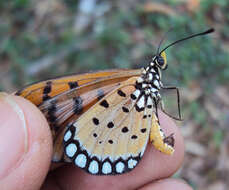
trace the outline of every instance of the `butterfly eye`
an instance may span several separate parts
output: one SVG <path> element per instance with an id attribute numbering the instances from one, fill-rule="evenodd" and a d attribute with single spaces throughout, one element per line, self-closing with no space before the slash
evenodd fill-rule
<path id="1" fill-rule="evenodd" d="M 163 67 L 164 63 L 164 59 L 160 56 L 158 56 L 157 61 L 158 65 L 162 67 Z"/>
<path id="2" fill-rule="evenodd" d="M 162 52 L 160 55 L 156 56 L 156 60 L 155 58 L 156 64 L 161 68 L 159 69 L 165 70 L 167 67 L 166 55 L 165 52 Z"/>
<path id="3" fill-rule="evenodd" d="M 157 64 L 159 68 L 163 70 L 167 68 L 167 66 L 166 62 L 163 57 L 159 55 L 158 57 L 157 55 L 155 62 L 156 60 L 156 64 Z"/>

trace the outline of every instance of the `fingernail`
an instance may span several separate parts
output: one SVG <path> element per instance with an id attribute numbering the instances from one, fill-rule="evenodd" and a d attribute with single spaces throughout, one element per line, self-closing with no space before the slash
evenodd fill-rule
<path id="1" fill-rule="evenodd" d="M 24 155 L 27 150 L 28 146 L 28 134 L 27 130 L 26 123 L 23 111 L 15 101 L 14 102 L 13 96 L 0 92 L 0 123 L 1 121 L 0 128 L 0 179 L 1 179 L 7 176 L 13 169 L 17 167 L 17 165 Z"/>

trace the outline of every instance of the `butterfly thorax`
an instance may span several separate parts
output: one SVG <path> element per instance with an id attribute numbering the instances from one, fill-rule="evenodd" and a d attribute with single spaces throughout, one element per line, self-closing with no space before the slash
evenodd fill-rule
<path id="1" fill-rule="evenodd" d="M 143 111 L 145 107 L 151 108 L 152 106 L 156 104 L 161 97 L 159 92 L 161 87 L 162 87 L 161 78 L 161 72 L 157 65 L 152 61 L 146 68 L 143 68 L 141 76 L 138 78 L 135 85 L 136 89 L 135 91 L 131 96 L 132 99 L 137 100 L 136 107 L 137 110 L 139 111 Z"/>

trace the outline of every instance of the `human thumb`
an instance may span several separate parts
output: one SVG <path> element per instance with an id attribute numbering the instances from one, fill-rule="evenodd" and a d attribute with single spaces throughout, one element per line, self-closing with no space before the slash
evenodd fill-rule
<path id="1" fill-rule="evenodd" d="M 22 98 L 4 93 L 0 93 L 0 164 L 0 190 L 22 190 L 39 189 L 42 184 L 49 169 L 52 152 L 52 139 L 48 124 L 41 112 L 30 102 Z"/>

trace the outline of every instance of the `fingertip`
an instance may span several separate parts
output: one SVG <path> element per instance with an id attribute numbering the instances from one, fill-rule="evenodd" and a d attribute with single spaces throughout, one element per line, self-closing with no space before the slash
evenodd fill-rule
<path id="1" fill-rule="evenodd" d="M 159 190 L 163 189 L 170 190 L 193 190 L 186 182 L 180 179 L 174 179 L 170 178 L 168 179 L 158 180 L 158 181 L 150 183 L 139 189 L 140 190 Z"/>
<path id="2" fill-rule="evenodd" d="M 1 187 L 5 187 L 5 189 L 35 189 L 40 187 L 43 180 L 47 173 L 50 163 L 52 152 L 52 140 L 51 135 L 48 124 L 42 113 L 31 103 L 23 98 L 17 96 L 9 95 L 1 95 L 0 102 L 0 112 L 4 113 L 4 110 L 8 110 L 9 114 L 5 114 L 1 116 L 1 120 L 5 120 L 4 124 L 6 127 L 3 126 L 1 132 L 3 130 L 8 131 L 8 136 L 4 140 L 6 145 L 5 152 L 17 152 L 17 155 L 14 154 L 10 154 L 7 156 L 4 154 L 1 159 L 5 162 L 13 157 L 10 166 L 10 167 L 6 169 L 4 168 L 3 176 L 0 180 Z M 18 140 L 17 136 L 22 136 Z M 16 157 L 17 156 L 17 159 L 13 159 Z"/>

